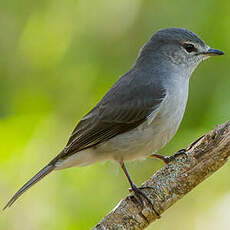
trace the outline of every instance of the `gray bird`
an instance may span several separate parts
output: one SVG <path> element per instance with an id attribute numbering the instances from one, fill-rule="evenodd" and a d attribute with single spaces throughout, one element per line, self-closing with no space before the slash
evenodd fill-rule
<path id="1" fill-rule="evenodd" d="M 120 164 L 130 183 L 132 190 L 138 199 L 145 198 L 150 204 L 151 202 L 141 189 L 136 186 L 131 179 L 125 166 L 124 162 L 133 160 L 149 156 L 153 153 L 165 146 L 176 132 L 181 122 L 187 102 L 190 76 L 201 61 L 211 56 L 220 55 L 225 54 L 221 51 L 212 49 L 194 33 L 186 29 L 178 28 L 169 28 L 160 30 L 152 35 L 151 39 L 143 46 L 133 67 L 119 79 L 92 110 L 84 116 L 73 131 L 65 148 L 52 160 L 31 179 L 24 185 L 19 190 L 10 200 L 3 209 L 10 207 L 23 193 L 49 173 L 53 171 L 76 166 L 85 166 L 99 161 L 114 160 Z M 169 158 L 155 154 L 152 157 L 157 157 L 167 162 Z M 153 206 L 154 211 L 158 214 Z"/>

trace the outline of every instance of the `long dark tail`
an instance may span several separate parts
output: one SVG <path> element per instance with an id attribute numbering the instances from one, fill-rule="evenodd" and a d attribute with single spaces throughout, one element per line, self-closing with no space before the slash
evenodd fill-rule
<path id="1" fill-rule="evenodd" d="M 34 176 L 25 184 L 21 187 L 9 201 L 3 209 L 4 210 L 12 205 L 22 194 L 39 181 L 48 174 L 55 169 L 55 166 L 49 164 L 42 169 Z"/>

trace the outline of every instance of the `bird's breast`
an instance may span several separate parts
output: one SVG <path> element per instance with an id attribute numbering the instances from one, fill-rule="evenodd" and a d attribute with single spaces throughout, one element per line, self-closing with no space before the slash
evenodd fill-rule
<path id="1" fill-rule="evenodd" d="M 187 102 L 188 94 L 188 81 L 184 81 L 180 82 L 177 82 L 168 89 L 166 96 L 159 109 L 159 111 L 156 116 L 152 121 L 147 128 L 152 130 L 152 135 L 157 141 L 151 139 L 149 142 L 149 146 L 155 151 L 161 148 L 170 141 L 170 140 L 175 134 L 178 129 L 180 124 L 183 117 Z"/>

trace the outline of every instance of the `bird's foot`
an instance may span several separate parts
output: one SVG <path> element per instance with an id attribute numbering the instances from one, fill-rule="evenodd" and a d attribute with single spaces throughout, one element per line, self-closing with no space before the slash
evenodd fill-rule
<path id="1" fill-rule="evenodd" d="M 163 161 L 165 165 L 166 164 L 167 164 L 171 161 L 170 156 L 165 156 L 157 154 L 154 154 L 150 155 L 150 157 L 159 159 Z"/>
<path id="2" fill-rule="evenodd" d="M 182 149 L 180 150 L 173 155 L 171 156 L 164 156 L 157 154 L 152 154 L 151 157 L 156 158 L 161 160 L 166 164 L 168 164 L 174 160 L 175 160 L 175 158 L 181 155 L 186 155 L 186 149 Z"/>
<path id="3" fill-rule="evenodd" d="M 131 189 L 129 189 L 130 192 L 134 192 L 135 195 L 138 199 L 143 209 L 144 204 L 143 203 L 143 199 L 141 198 L 144 198 L 146 202 L 151 208 L 155 213 L 158 219 L 159 217 L 160 219 L 160 215 L 156 210 L 153 205 L 153 204 L 146 194 L 142 191 L 142 189 L 149 188 L 153 189 L 150 187 L 142 187 L 138 188 L 135 184 L 133 184 Z"/>

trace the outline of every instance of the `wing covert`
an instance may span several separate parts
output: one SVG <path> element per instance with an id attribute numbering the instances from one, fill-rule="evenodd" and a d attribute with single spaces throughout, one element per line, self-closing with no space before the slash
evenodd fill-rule
<path id="1" fill-rule="evenodd" d="M 83 118 L 78 124 L 74 130 L 63 152 L 58 155 L 58 159 L 67 157 L 81 150 L 91 147 L 108 140 L 119 134 L 129 131 L 135 128 L 145 121 L 146 119 L 152 112 L 157 110 L 165 97 L 165 90 L 157 88 L 152 84 L 139 84 L 135 87 L 132 86 L 132 82 L 127 82 L 127 84 L 118 84 L 116 83 L 97 105 L 87 114 Z"/>

